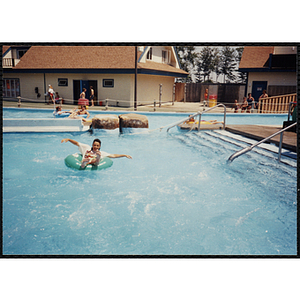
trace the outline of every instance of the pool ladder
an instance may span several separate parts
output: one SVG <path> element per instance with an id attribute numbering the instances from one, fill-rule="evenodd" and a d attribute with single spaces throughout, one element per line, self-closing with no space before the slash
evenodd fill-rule
<path id="1" fill-rule="evenodd" d="M 206 113 L 211 110 L 215 109 L 216 107 L 223 106 L 224 108 L 224 116 L 223 129 L 225 129 L 226 113 L 226 106 L 223 104 L 221 103 L 204 111 L 200 112 L 198 112 L 176 123 L 171 126 L 167 129 L 167 132 L 172 128 L 178 125 L 187 121 L 192 118 L 199 116 L 198 131 L 200 130 L 201 120 L 202 114 Z"/>
<path id="2" fill-rule="evenodd" d="M 264 139 L 256 143 L 242 149 L 236 152 L 229 157 L 227 161 L 228 163 L 233 161 L 236 158 L 252 150 L 252 149 L 260 144 L 269 140 L 273 137 L 279 134 L 280 134 L 280 138 L 278 154 L 278 159 L 280 162 L 281 158 L 282 147 L 283 135 L 284 131 L 285 131 L 291 128 L 297 124 L 297 122 L 296 122 L 292 124 L 291 125 L 284 128 Z"/>

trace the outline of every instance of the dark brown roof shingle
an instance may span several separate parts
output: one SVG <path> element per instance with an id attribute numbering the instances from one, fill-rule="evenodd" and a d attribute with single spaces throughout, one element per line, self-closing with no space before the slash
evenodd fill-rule
<path id="1" fill-rule="evenodd" d="M 15 69 L 89 69 L 104 68 L 102 69 L 111 68 L 130 68 L 134 67 L 134 58 L 135 56 L 134 47 L 130 46 L 32 46 L 22 58 Z"/>
<path id="2" fill-rule="evenodd" d="M 265 63 L 269 58 L 269 54 L 273 53 L 275 47 L 271 46 L 263 47 L 250 46 L 248 47 L 244 47 L 244 48 L 241 60 L 239 66 L 240 69 L 247 68 L 263 68 Z"/>
<path id="3" fill-rule="evenodd" d="M 135 46 L 32 46 L 21 59 L 14 69 L 135 69 Z M 187 74 L 186 72 L 180 69 L 164 64 L 148 61 L 145 63 L 138 63 L 138 68 L 155 70 L 178 73 L 181 74 Z M 142 53 L 138 52 L 138 58 Z"/>
<path id="4" fill-rule="evenodd" d="M 2 46 L 2 55 L 11 47 L 9 46 Z"/>

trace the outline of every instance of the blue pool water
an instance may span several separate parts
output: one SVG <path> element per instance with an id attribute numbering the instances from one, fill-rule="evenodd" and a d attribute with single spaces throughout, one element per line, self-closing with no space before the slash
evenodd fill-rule
<path id="1" fill-rule="evenodd" d="M 258 151 L 252 151 L 240 157 L 230 164 L 225 163 L 229 156 L 241 148 L 234 144 L 225 142 L 209 132 L 183 134 L 173 128 L 168 135 L 165 130 L 154 130 L 148 133 L 136 135 L 100 132 L 94 133 L 53 133 L 3 134 L 3 254 L 66 255 L 257 255 L 295 255 L 297 251 L 297 229 L 296 168 L 279 162 L 276 158 L 263 155 Z M 69 143 L 61 144 L 61 138 L 71 138 L 90 145 L 95 137 L 102 140 L 102 150 L 112 153 L 130 154 L 134 159 L 121 158 L 115 159 L 112 168 L 93 172 L 76 171 L 65 166 L 64 159 L 68 154 L 78 152 L 77 147 Z M 157 128 L 183 118 L 177 115 L 167 116 L 149 115 L 150 128 Z"/>
<path id="2" fill-rule="evenodd" d="M 250 114 L 242 113 L 244 114 L 227 113 L 226 124 L 260 125 L 282 125 L 283 121 L 287 121 L 287 114 Z M 10 108 L 3 108 L 3 118 L 53 118 L 53 109 L 32 109 Z M 160 119 L 160 124 L 157 125 L 160 127 L 162 122 L 164 125 L 170 124 L 168 123 L 179 120 L 188 116 L 188 113 L 178 113 L 174 114 L 166 113 L 136 112 L 139 114 L 143 114 L 149 116 L 168 116 L 168 118 Z M 202 120 L 212 120 L 216 119 L 219 121 L 223 121 L 223 113 L 206 113 L 202 115 Z M 97 111 L 89 110 L 91 118 L 98 114 L 116 114 L 118 115 L 126 113 L 121 111 L 119 112 L 115 112 Z M 150 127 L 157 124 L 150 123 Z M 165 124 L 164 121 L 170 122 Z"/>

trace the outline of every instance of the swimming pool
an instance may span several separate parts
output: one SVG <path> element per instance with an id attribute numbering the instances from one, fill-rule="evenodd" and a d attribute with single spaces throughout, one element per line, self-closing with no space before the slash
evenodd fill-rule
<path id="1" fill-rule="evenodd" d="M 148 133 L 136 135 L 100 132 L 92 133 L 25 133 L 21 134 L 11 133 L 3 135 L 3 253 L 7 255 L 184 255 L 297 255 L 297 213 L 296 168 L 278 162 L 275 154 L 261 155 L 262 149 L 250 152 L 228 165 L 226 161 L 231 154 L 240 149 L 237 145 L 221 140 L 216 132 L 184 133 L 174 130 L 169 135 L 164 131 L 155 130 Z M 71 138 L 90 145 L 95 137 L 102 140 L 102 150 L 112 153 L 130 154 L 134 159 L 115 158 L 112 168 L 94 172 L 76 171 L 65 166 L 64 159 L 68 154 L 78 152 L 74 145 L 61 143 L 61 138 Z M 180 120 L 182 116 L 174 115 L 166 116 L 150 114 L 148 118 L 151 130 Z"/>
<path id="2" fill-rule="evenodd" d="M 288 115 L 286 114 L 250 114 L 242 113 L 244 114 L 227 113 L 226 118 L 226 124 L 260 125 L 282 125 L 283 121 L 287 121 Z M 53 109 L 15 108 L 3 108 L 3 118 L 54 118 L 53 113 Z M 182 119 L 189 115 L 188 113 L 164 113 L 142 112 L 137 111 L 136 113 L 145 115 L 150 116 L 163 116 L 169 118 L 159 118 L 157 124 L 156 119 L 149 124 L 151 129 L 166 125 L 167 125 L 171 122 L 175 122 Z M 207 120 L 218 119 L 218 121 L 223 121 L 223 113 L 206 113 L 202 115 L 202 120 Z M 101 111 L 89 110 L 90 115 L 90 119 L 94 116 L 98 114 L 114 114 L 118 115 L 128 113 L 123 111 Z"/>

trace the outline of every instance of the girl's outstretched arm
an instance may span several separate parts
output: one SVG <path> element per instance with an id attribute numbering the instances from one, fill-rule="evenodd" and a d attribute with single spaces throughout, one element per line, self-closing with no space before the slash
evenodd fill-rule
<path id="1" fill-rule="evenodd" d="M 129 155 L 119 154 L 112 154 L 108 155 L 108 157 L 113 158 L 128 157 L 126 158 L 131 159 L 133 158 Z"/>
<path id="2" fill-rule="evenodd" d="M 77 146 L 79 146 L 79 143 L 77 141 L 67 138 L 64 139 L 63 140 L 62 138 L 61 143 L 65 142 L 69 142 L 68 141 Z"/>

